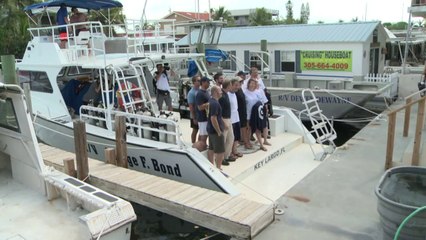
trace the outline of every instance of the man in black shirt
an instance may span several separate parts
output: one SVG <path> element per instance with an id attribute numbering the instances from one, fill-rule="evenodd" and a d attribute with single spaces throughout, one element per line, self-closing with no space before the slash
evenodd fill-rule
<path id="1" fill-rule="evenodd" d="M 228 93 L 231 89 L 231 83 L 229 80 L 225 80 L 222 84 L 222 96 L 219 100 L 220 105 L 222 109 L 222 116 L 225 127 L 225 129 L 223 133 L 225 141 L 225 161 L 231 162 L 236 160 L 236 158 L 235 157 L 231 155 L 233 142 L 234 142 L 234 138 L 231 120 L 231 108 Z"/>
<path id="2" fill-rule="evenodd" d="M 225 145 L 223 132 L 226 128 L 223 121 L 222 116 L 222 110 L 220 105 L 218 101 L 222 94 L 221 88 L 217 86 L 213 86 L 211 90 L 211 97 L 209 100 L 209 115 L 208 120 L 207 129 L 209 136 L 210 142 L 208 154 L 208 159 L 212 164 L 216 163 L 217 168 L 221 169 L 222 164 L 227 166 L 230 163 L 224 162 Z"/>
<path id="3" fill-rule="evenodd" d="M 208 101 L 209 101 L 210 96 L 207 90 L 209 87 L 210 79 L 206 77 L 202 77 L 200 80 L 200 87 L 195 99 L 196 111 L 196 116 L 198 123 L 199 130 L 199 134 L 198 141 L 194 143 L 193 147 L 201 151 L 206 150 L 208 133 L 207 132 L 207 123 L 208 119 L 207 110 L 209 105 Z"/>

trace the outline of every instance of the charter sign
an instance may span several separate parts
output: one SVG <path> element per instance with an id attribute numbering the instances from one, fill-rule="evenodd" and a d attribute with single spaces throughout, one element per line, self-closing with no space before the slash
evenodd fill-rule
<path id="1" fill-rule="evenodd" d="M 302 71 L 313 71 L 311 70 L 320 71 L 335 71 L 352 72 L 352 51 L 346 51 L 342 50 L 340 51 L 300 51 L 300 65 Z"/>

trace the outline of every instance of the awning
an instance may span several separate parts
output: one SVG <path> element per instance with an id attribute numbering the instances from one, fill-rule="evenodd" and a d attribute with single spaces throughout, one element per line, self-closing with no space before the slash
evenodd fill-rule
<path id="1" fill-rule="evenodd" d="M 68 7 L 73 7 L 91 10 L 96 10 L 112 8 L 119 7 L 123 7 L 123 6 L 119 1 L 113 0 L 53 0 L 45 2 L 44 2 L 31 5 L 25 7 L 24 10 L 27 11 L 31 10 L 44 8 L 49 7 L 58 7 L 62 4 L 64 4 Z"/>

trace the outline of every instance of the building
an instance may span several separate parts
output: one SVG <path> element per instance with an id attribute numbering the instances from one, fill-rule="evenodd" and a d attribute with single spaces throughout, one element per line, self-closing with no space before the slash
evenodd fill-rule
<path id="1" fill-rule="evenodd" d="M 256 12 L 256 9 L 242 9 L 238 10 L 229 10 L 230 13 L 234 20 L 236 26 L 248 26 L 249 24 L 249 18 L 250 14 L 252 14 Z M 273 16 L 271 17 L 278 17 L 279 15 L 279 11 L 277 10 L 267 9 L 265 10 Z"/>
<path id="2" fill-rule="evenodd" d="M 193 12 L 173 11 L 161 19 L 159 22 L 161 26 L 160 28 L 165 30 L 166 31 L 171 31 L 171 29 L 175 29 L 175 32 L 176 38 L 180 39 L 182 37 L 187 34 L 188 34 L 189 28 L 184 26 L 179 26 L 179 24 L 182 24 L 197 21 L 208 21 L 210 18 L 210 14 L 205 12 L 203 13 Z"/>
<path id="3" fill-rule="evenodd" d="M 261 68 L 267 67 L 262 63 L 261 56 L 258 52 L 261 48 L 261 40 L 266 40 L 269 59 L 269 71 L 275 74 L 293 73 L 299 76 L 308 76 L 338 78 L 352 78 L 356 76 L 364 76 L 370 73 L 382 73 L 385 64 L 386 42 L 388 36 L 383 26 L 380 22 L 362 22 L 322 24 L 279 25 L 223 28 L 219 41 L 218 48 L 236 57 L 237 61 L 229 59 L 221 63 L 224 71 L 248 70 L 251 65 Z M 179 41 L 176 45 L 184 45 L 188 43 L 187 36 Z M 190 38 L 194 40 L 195 36 Z"/>

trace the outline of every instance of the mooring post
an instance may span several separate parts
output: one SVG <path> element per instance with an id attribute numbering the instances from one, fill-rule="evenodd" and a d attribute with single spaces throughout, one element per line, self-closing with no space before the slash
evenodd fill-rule
<path id="1" fill-rule="evenodd" d="M 17 78 L 16 74 L 15 61 L 14 55 L 2 55 L 1 57 L 3 76 L 4 77 L 3 79 L 5 84 L 18 84 Z"/>
<path id="2" fill-rule="evenodd" d="M 105 148 L 104 152 L 105 154 L 105 162 L 109 164 L 116 165 L 117 165 L 116 154 L 115 149 L 113 148 Z"/>
<path id="3" fill-rule="evenodd" d="M 85 180 L 88 176 L 89 168 L 88 163 L 87 142 L 85 123 L 84 121 L 80 120 L 74 120 L 73 124 L 74 126 L 74 136 L 75 150 L 77 165 L 77 178 L 80 180 Z"/>
<path id="4" fill-rule="evenodd" d="M 64 169 L 64 173 L 70 176 L 75 177 L 77 176 L 75 167 L 74 158 L 70 157 L 67 158 L 63 159 Z"/>
<path id="5" fill-rule="evenodd" d="M 127 168 L 128 164 L 127 163 L 127 147 L 126 126 L 126 120 L 125 116 L 121 115 L 122 116 L 116 115 L 115 118 L 115 122 L 116 142 L 116 154 L 117 166 Z"/>

